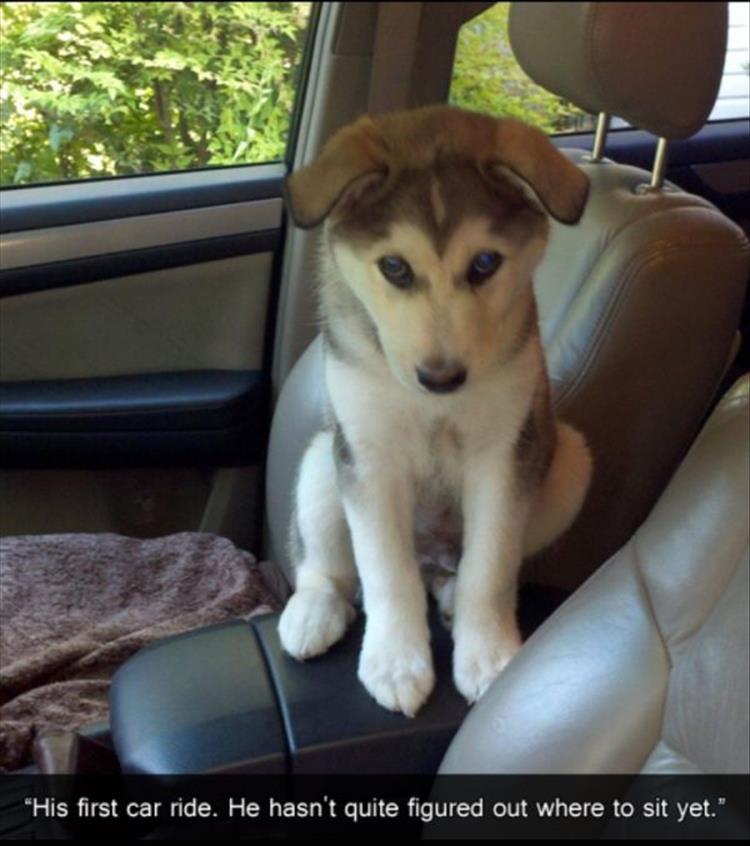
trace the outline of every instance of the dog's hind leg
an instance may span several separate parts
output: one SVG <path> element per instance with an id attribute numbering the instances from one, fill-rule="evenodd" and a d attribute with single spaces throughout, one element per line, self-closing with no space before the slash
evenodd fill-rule
<path id="1" fill-rule="evenodd" d="M 542 550 L 558 538 L 573 523 L 582 505 L 589 487 L 592 470 L 592 458 L 583 436 L 568 424 L 557 421 L 557 447 L 548 473 L 534 500 L 524 538 L 524 556 L 530 556 Z"/>
<path id="2" fill-rule="evenodd" d="M 333 432 L 323 431 L 314 437 L 302 459 L 296 489 L 296 503 L 290 527 L 290 545 L 295 567 L 295 591 L 280 617 L 279 632 L 282 645 L 287 653 L 301 660 L 321 654 L 341 638 L 355 614 L 352 604 L 357 584 L 357 576 L 351 549 L 351 543 L 337 483 L 337 474 L 334 457 Z"/>

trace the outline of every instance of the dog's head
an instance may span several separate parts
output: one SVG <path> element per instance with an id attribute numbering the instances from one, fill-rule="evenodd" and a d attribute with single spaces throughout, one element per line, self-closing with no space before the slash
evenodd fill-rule
<path id="1" fill-rule="evenodd" d="M 334 134 L 315 161 L 288 177 L 286 191 L 288 207 L 296 224 L 308 229 L 325 221 L 325 246 L 344 283 L 349 286 L 375 324 L 383 351 L 394 375 L 407 386 L 443 393 L 477 379 L 497 365 L 507 347 L 509 315 L 531 305 L 531 277 L 547 243 L 547 215 L 570 224 L 580 219 L 589 189 L 586 175 L 557 151 L 542 132 L 512 119 L 496 119 L 443 106 L 391 114 L 375 120 L 365 117 Z"/>

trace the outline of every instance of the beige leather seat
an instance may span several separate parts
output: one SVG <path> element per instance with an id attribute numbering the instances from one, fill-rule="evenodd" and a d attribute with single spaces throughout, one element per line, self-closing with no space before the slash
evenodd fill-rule
<path id="1" fill-rule="evenodd" d="M 652 174 L 571 150 L 565 152 L 588 172 L 592 188 L 587 209 L 578 227 L 554 226 L 549 252 L 535 279 L 544 342 L 560 414 L 585 432 L 595 455 L 595 476 L 584 509 L 570 532 L 529 567 L 528 578 L 572 589 L 623 545 L 647 515 L 698 431 L 736 347 L 733 343 L 748 277 L 748 244 L 743 232 L 709 203 L 666 182 L 660 189 L 650 187 Z M 536 82 L 590 112 L 618 116 L 666 141 L 691 136 L 703 126 L 714 104 L 723 69 L 727 34 L 726 3 L 646 3 L 634 8 L 625 3 L 513 3 L 510 16 L 510 42 L 521 66 Z"/>
<path id="2" fill-rule="evenodd" d="M 750 626 L 749 589 L 750 562 L 748 504 L 750 497 L 750 377 L 744 376 L 720 403 L 649 517 L 625 546 L 536 631 L 513 661 L 466 718 L 443 759 L 440 773 L 579 773 L 721 774 L 750 772 L 749 708 Z"/>
<path id="3" fill-rule="evenodd" d="M 706 201 L 668 184 L 659 190 L 649 188 L 651 173 L 603 160 L 593 163 L 583 151 L 568 151 L 592 180 L 590 198 L 579 226 L 554 225 L 548 253 L 535 279 L 543 337 L 559 411 L 586 434 L 595 455 L 595 473 L 591 491 L 576 525 L 552 548 L 527 566 L 526 579 L 573 589 L 628 540 L 656 501 L 701 425 L 730 359 L 748 273 L 748 243 L 741 230 Z M 710 113 L 718 88 L 726 42 L 726 3 L 641 3 L 637 16 L 622 9 L 629 4 L 589 3 L 522 3 L 511 6 L 511 38 L 519 61 L 541 84 L 591 111 L 615 114 L 658 135 L 678 139 L 699 130 Z M 272 427 L 267 477 L 267 507 L 272 558 L 289 574 L 286 541 L 295 474 L 305 447 L 321 424 L 322 392 L 321 340 L 313 343 L 292 371 L 281 392 Z"/>

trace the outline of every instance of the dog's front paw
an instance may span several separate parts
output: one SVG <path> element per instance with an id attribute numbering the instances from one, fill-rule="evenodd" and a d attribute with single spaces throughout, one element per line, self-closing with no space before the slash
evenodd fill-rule
<path id="1" fill-rule="evenodd" d="M 413 717 L 425 702 L 435 685 L 428 631 L 405 636 L 394 629 L 386 636 L 380 635 L 367 628 L 360 657 L 358 675 L 364 686 L 377 702 L 386 709 Z"/>
<path id="2" fill-rule="evenodd" d="M 288 602 L 280 618 L 278 630 L 283 649 L 291 656 L 302 660 L 322 654 L 342 637 L 355 615 L 353 607 L 339 594 L 314 590 L 303 590 L 295 593 Z"/>
<path id="3" fill-rule="evenodd" d="M 480 698 L 517 652 L 522 643 L 516 625 L 503 627 L 497 624 L 493 626 L 464 630 L 455 634 L 455 643 L 453 667 L 454 681 L 457 689 L 471 704 Z"/>

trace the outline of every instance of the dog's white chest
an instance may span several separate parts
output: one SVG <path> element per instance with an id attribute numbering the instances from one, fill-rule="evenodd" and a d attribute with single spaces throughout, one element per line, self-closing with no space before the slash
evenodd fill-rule
<path id="1" fill-rule="evenodd" d="M 455 571 L 461 554 L 462 528 L 461 500 L 464 481 L 464 457 L 466 433 L 456 421 L 447 416 L 430 419 L 426 426 L 421 441 L 421 454 L 416 464 L 417 473 L 415 493 L 414 526 L 415 551 L 420 565 L 428 571 Z"/>

